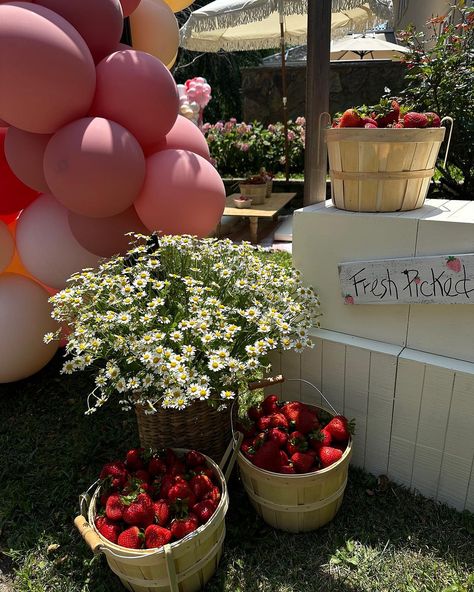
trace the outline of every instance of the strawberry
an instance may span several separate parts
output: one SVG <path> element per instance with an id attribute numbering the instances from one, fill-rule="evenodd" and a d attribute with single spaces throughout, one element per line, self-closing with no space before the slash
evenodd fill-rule
<path id="1" fill-rule="evenodd" d="M 196 503 L 196 497 L 195 495 L 187 483 L 176 483 L 169 489 L 168 496 L 169 503 L 173 503 L 179 500 L 187 502 L 188 506 L 190 507 Z"/>
<path id="2" fill-rule="evenodd" d="M 282 406 L 281 411 L 290 422 L 295 422 L 298 414 L 301 410 L 307 408 L 304 404 L 298 401 L 290 402 Z"/>
<path id="3" fill-rule="evenodd" d="M 211 518 L 214 513 L 216 509 L 217 505 L 214 501 L 210 500 L 202 500 L 193 506 L 192 509 L 193 513 L 197 516 L 200 524 L 205 524 Z"/>
<path id="4" fill-rule="evenodd" d="M 343 128 L 346 127 L 363 127 L 363 121 L 358 111 L 354 109 L 347 109 L 343 114 L 340 119 L 339 123 L 339 127 Z"/>
<path id="5" fill-rule="evenodd" d="M 255 450 L 253 447 L 253 440 L 244 440 L 241 445 L 241 451 L 244 455 L 244 456 L 250 460 L 252 459 L 255 452 Z"/>
<path id="6" fill-rule="evenodd" d="M 290 455 L 292 455 L 297 452 L 305 452 L 308 448 L 308 443 L 305 435 L 298 431 L 293 431 L 289 436 L 287 444 L 287 450 Z"/>
<path id="7" fill-rule="evenodd" d="M 266 434 L 267 433 L 261 432 L 253 439 L 253 447 L 254 451 L 258 450 L 267 439 Z"/>
<path id="8" fill-rule="evenodd" d="M 446 266 L 451 270 L 457 273 L 461 271 L 461 262 L 459 258 L 453 256 L 449 256 L 446 260 Z"/>
<path id="9" fill-rule="evenodd" d="M 95 524 L 98 531 L 103 537 L 107 539 L 113 543 L 117 543 L 118 536 L 120 535 L 122 529 L 119 524 L 111 520 L 105 516 L 98 516 L 95 520 Z"/>
<path id="10" fill-rule="evenodd" d="M 256 406 L 252 406 L 247 409 L 247 414 L 250 420 L 256 422 L 257 422 L 259 418 L 263 415 L 263 410 L 260 408 Z"/>
<path id="11" fill-rule="evenodd" d="M 379 103 L 372 108 L 371 117 L 376 123 L 379 128 L 384 128 L 399 121 L 400 111 L 400 106 L 396 100 L 386 99 L 381 99 Z"/>
<path id="12" fill-rule="evenodd" d="M 174 485 L 175 481 L 175 478 L 171 475 L 167 473 L 163 477 L 161 482 L 160 495 L 161 498 L 167 499 L 170 488 Z"/>
<path id="13" fill-rule="evenodd" d="M 281 413 L 273 413 L 268 417 L 270 417 L 271 423 L 271 427 L 274 428 L 280 427 L 281 428 L 288 429 L 289 426 L 287 418 Z"/>
<path id="14" fill-rule="evenodd" d="M 128 475 L 125 465 L 122 461 L 113 461 L 103 466 L 99 476 L 101 480 L 105 480 L 109 483 L 111 487 L 115 489 L 123 487 L 127 479 Z"/>
<path id="15" fill-rule="evenodd" d="M 150 475 L 154 476 L 164 474 L 167 468 L 163 460 L 157 456 L 153 456 L 150 460 L 148 464 L 147 469 Z"/>
<path id="16" fill-rule="evenodd" d="M 157 525 L 152 524 L 146 528 L 145 533 L 145 548 L 158 548 L 163 546 L 171 541 L 172 535 L 171 531 L 167 529 Z"/>
<path id="17" fill-rule="evenodd" d="M 349 422 L 344 416 L 338 415 L 333 418 L 325 427 L 325 430 L 330 433 L 333 441 L 343 442 L 347 441 L 350 437 L 354 430 L 354 422 Z"/>
<path id="18" fill-rule="evenodd" d="M 289 464 L 288 464 L 280 467 L 280 471 L 279 472 L 283 474 L 295 474 L 296 472 L 293 466 Z"/>
<path id="19" fill-rule="evenodd" d="M 221 497 L 221 493 L 219 487 L 215 486 L 213 486 L 213 487 L 209 492 L 204 495 L 203 500 L 210 500 L 216 503 L 217 505 L 219 502 Z"/>
<path id="20" fill-rule="evenodd" d="M 125 465 L 129 471 L 136 471 L 140 469 L 144 468 L 143 454 L 144 450 L 143 448 L 136 448 L 129 450 L 126 454 Z"/>
<path id="21" fill-rule="evenodd" d="M 428 112 L 423 114 L 427 117 L 428 122 L 427 127 L 440 127 L 441 123 L 441 119 L 440 119 L 439 115 L 433 112 Z"/>
<path id="22" fill-rule="evenodd" d="M 258 421 L 257 422 L 257 426 L 260 431 L 265 431 L 271 428 L 272 426 L 272 421 L 271 416 L 267 415 L 260 417 Z"/>
<path id="23" fill-rule="evenodd" d="M 280 466 L 279 445 L 273 441 L 266 441 L 256 452 L 253 458 L 253 464 L 262 469 L 274 472 L 278 472 Z"/>
<path id="24" fill-rule="evenodd" d="M 308 408 L 306 409 L 302 409 L 298 414 L 296 418 L 295 425 L 296 431 L 306 434 L 320 426 L 318 421 L 316 412 Z"/>
<path id="25" fill-rule="evenodd" d="M 373 128 L 377 128 L 378 126 L 374 124 L 370 123 L 365 123 L 364 126 L 364 128 L 368 129 Z"/>
<path id="26" fill-rule="evenodd" d="M 318 451 L 323 446 L 327 446 L 331 445 L 332 441 L 332 437 L 330 432 L 325 428 L 320 429 L 322 430 L 318 430 L 309 434 L 309 443 L 313 450 Z"/>
<path id="27" fill-rule="evenodd" d="M 314 459 L 312 455 L 307 453 L 297 452 L 291 456 L 291 461 L 296 472 L 299 473 L 306 473 L 310 471 L 314 463 Z"/>
<path id="28" fill-rule="evenodd" d="M 170 518 L 170 506 L 168 500 L 161 499 L 153 502 L 153 507 L 155 519 L 158 525 L 165 526 L 168 522 Z"/>
<path id="29" fill-rule="evenodd" d="M 108 499 L 105 508 L 106 516 L 111 520 L 121 520 L 122 518 L 125 507 L 123 503 L 120 495 L 116 494 L 111 494 Z"/>
<path id="30" fill-rule="evenodd" d="M 150 473 L 143 469 L 139 469 L 141 470 L 136 471 L 135 476 L 139 481 L 141 483 L 148 483 L 150 480 Z"/>
<path id="31" fill-rule="evenodd" d="M 190 512 L 187 517 L 183 518 L 175 518 L 171 523 L 170 529 L 172 534 L 172 537 L 177 540 L 182 538 L 189 534 L 197 529 L 199 525 L 199 521 L 196 515 Z"/>
<path id="32" fill-rule="evenodd" d="M 334 117 L 332 124 L 331 123 L 331 128 L 336 128 L 340 127 L 340 119 L 341 118 L 337 117 L 335 119 Z"/>
<path id="33" fill-rule="evenodd" d="M 198 500 L 202 499 L 204 495 L 210 491 L 214 487 L 211 479 L 205 475 L 196 475 L 189 481 L 189 486 L 194 494 Z"/>
<path id="34" fill-rule="evenodd" d="M 272 413 L 278 412 L 278 407 L 277 403 L 279 398 L 275 395 L 269 395 L 263 400 L 262 405 L 262 407 L 263 413 L 268 415 Z"/>
<path id="35" fill-rule="evenodd" d="M 179 460 L 178 460 L 168 469 L 168 473 L 172 475 L 173 476 L 182 476 L 186 473 L 186 468 L 183 462 Z"/>
<path id="36" fill-rule="evenodd" d="M 336 462 L 342 457 L 343 453 L 342 451 L 336 448 L 323 446 L 320 450 L 319 453 L 321 465 L 324 468 L 328 467 Z"/>
<path id="37" fill-rule="evenodd" d="M 353 305 L 354 303 L 354 299 L 352 295 L 348 294 L 347 293 L 344 297 L 344 303 L 346 304 Z"/>
<path id="38" fill-rule="evenodd" d="M 168 468 L 170 468 L 178 461 L 178 457 L 176 455 L 173 450 L 168 448 L 165 452 L 165 461 Z"/>
<path id="39" fill-rule="evenodd" d="M 285 446 L 287 442 L 288 438 L 288 434 L 280 428 L 275 427 L 270 429 L 267 434 L 267 439 L 270 441 L 275 441 L 281 448 Z"/>
<path id="40" fill-rule="evenodd" d="M 428 123 L 428 119 L 425 114 L 414 112 L 409 112 L 404 115 L 403 122 L 405 128 L 423 128 L 427 127 Z"/>
<path id="41" fill-rule="evenodd" d="M 400 122 L 393 123 L 391 127 L 393 128 L 400 129 L 405 127 L 404 123 L 399 121 Z M 387 127 L 389 127 L 388 125 Z"/>
<path id="42" fill-rule="evenodd" d="M 153 523 L 155 516 L 152 499 L 145 493 L 141 493 L 136 497 L 135 501 L 132 501 L 129 505 L 125 507 L 123 514 L 123 520 L 128 524 L 135 526 L 146 527 Z"/>
<path id="43" fill-rule="evenodd" d="M 193 471 L 190 471 L 191 475 L 196 475 L 201 474 L 205 475 L 214 482 L 216 478 L 216 476 L 213 469 L 210 467 L 203 465 L 199 465 L 198 467 L 194 467 Z"/>
<path id="44" fill-rule="evenodd" d="M 286 465 L 289 463 L 289 459 L 288 456 L 284 450 L 279 450 L 279 463 L 281 466 Z"/>
<path id="45" fill-rule="evenodd" d="M 199 452 L 195 450 L 189 450 L 185 456 L 185 463 L 187 467 L 195 467 L 201 465 L 205 465 L 206 461 L 205 456 Z"/>
<path id="46" fill-rule="evenodd" d="M 377 124 L 376 120 L 371 118 L 371 117 L 366 116 L 362 116 L 362 120 L 364 127 L 370 126 L 371 127 L 378 127 Z"/>
<path id="47" fill-rule="evenodd" d="M 133 526 L 120 533 L 118 537 L 117 544 L 123 547 L 134 549 L 138 549 L 142 548 L 143 534 L 137 526 Z"/>

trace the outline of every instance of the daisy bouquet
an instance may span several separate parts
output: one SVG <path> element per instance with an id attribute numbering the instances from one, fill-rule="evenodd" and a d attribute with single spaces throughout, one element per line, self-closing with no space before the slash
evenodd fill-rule
<path id="1" fill-rule="evenodd" d="M 53 305 L 52 317 L 70 329 L 62 372 L 69 373 L 88 369 L 94 373 L 95 387 L 88 397 L 88 414 L 114 397 L 126 411 L 138 403 L 152 414 L 159 408 L 184 409 L 197 400 L 205 400 L 217 407 L 245 391 L 248 382 L 259 378 L 270 369 L 268 353 L 279 349 L 300 351 L 313 345 L 308 336 L 309 329 L 317 324 L 319 301 L 312 288 L 304 286 L 298 271 L 272 261 L 265 249 L 245 243 L 236 245 L 229 240 L 201 239 L 190 236 L 135 236 L 126 256 L 116 256 L 104 262 L 96 270 L 88 269 L 72 276 L 69 286 L 51 298 Z M 47 334 L 44 341 L 60 338 L 60 334 Z"/>

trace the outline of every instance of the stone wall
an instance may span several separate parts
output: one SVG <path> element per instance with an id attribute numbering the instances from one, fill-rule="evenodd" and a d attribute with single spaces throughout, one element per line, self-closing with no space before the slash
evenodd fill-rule
<path id="1" fill-rule="evenodd" d="M 330 66 L 330 112 L 334 113 L 357 105 L 376 103 L 384 93 L 385 86 L 395 95 L 402 89 L 404 66 L 400 62 L 375 61 L 332 62 Z M 249 67 L 242 70 L 242 97 L 244 121 L 260 120 L 267 124 L 282 120 L 281 91 L 281 67 Z M 291 65 L 287 65 L 287 78 L 289 118 L 293 119 L 305 113 L 306 65 Z"/>

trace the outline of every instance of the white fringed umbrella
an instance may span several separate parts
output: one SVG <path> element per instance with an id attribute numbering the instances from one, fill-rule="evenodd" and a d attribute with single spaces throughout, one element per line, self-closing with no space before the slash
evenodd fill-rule
<path id="1" fill-rule="evenodd" d="M 378 59 L 399 60 L 403 54 L 408 53 L 409 48 L 377 38 L 372 34 L 355 35 L 336 40 L 331 43 L 331 52 L 330 54 L 331 60 L 354 60 L 361 59 L 368 60 Z"/>

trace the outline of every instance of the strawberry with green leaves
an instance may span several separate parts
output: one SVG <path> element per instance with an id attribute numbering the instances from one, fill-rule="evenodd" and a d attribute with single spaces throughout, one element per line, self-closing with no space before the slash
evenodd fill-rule
<path id="1" fill-rule="evenodd" d="M 138 495 L 134 495 L 122 498 L 125 506 L 122 517 L 124 521 L 128 524 L 145 528 L 154 522 L 155 516 L 152 499 L 145 493 L 139 493 Z"/>
<path id="2" fill-rule="evenodd" d="M 290 456 L 298 452 L 306 452 L 308 448 L 308 442 L 306 436 L 302 433 L 298 431 L 293 431 L 289 436 L 286 448 Z"/>
<path id="3" fill-rule="evenodd" d="M 370 108 L 370 118 L 376 122 L 377 127 L 382 128 L 386 128 L 387 126 L 398 122 L 400 115 L 400 105 L 395 99 L 381 99 L 378 104 Z"/>
<path id="4" fill-rule="evenodd" d="M 339 123 L 339 128 L 354 127 L 363 127 L 363 120 L 360 113 L 355 109 L 347 109 L 340 118 Z"/>
<path id="5" fill-rule="evenodd" d="M 137 526 L 133 526 L 120 533 L 117 540 L 117 544 L 120 546 L 132 549 L 138 549 L 142 548 L 144 537 L 144 535 Z"/>
<path id="6" fill-rule="evenodd" d="M 152 548 L 159 548 L 170 542 L 172 538 L 172 534 L 171 531 L 165 528 L 158 525 L 152 524 L 146 528 L 144 535 L 145 539 L 145 548 L 151 549 Z"/>
<path id="7" fill-rule="evenodd" d="M 278 444 L 280 448 L 285 447 L 288 440 L 288 433 L 283 429 L 275 427 L 270 429 L 267 433 L 267 440 L 274 441 Z"/>
<path id="8" fill-rule="evenodd" d="M 325 427 L 325 431 L 329 432 L 333 441 L 340 442 L 347 442 L 352 434 L 354 433 L 354 419 L 350 422 L 343 415 L 338 415 L 333 418 Z"/>
<path id="9" fill-rule="evenodd" d="M 262 410 L 264 414 L 269 415 L 272 413 L 276 413 L 279 411 L 278 402 L 278 397 L 275 395 L 268 395 L 263 401 L 261 407 L 262 405 Z"/>
<path id="10" fill-rule="evenodd" d="M 322 468 L 326 468 L 337 462 L 342 457 L 343 453 L 340 449 L 332 447 L 328 447 L 324 446 L 319 451 L 319 455 L 320 461 Z"/>
<path id="11" fill-rule="evenodd" d="M 105 508 L 105 512 L 107 517 L 111 520 L 118 521 L 122 519 L 125 508 L 122 498 L 119 494 L 111 494 L 108 498 Z"/>
<path id="12" fill-rule="evenodd" d="M 129 450 L 126 454 L 125 464 L 128 470 L 133 472 L 144 468 L 145 466 L 143 455 L 144 455 L 144 448 L 136 448 Z"/>
<path id="13" fill-rule="evenodd" d="M 185 464 L 188 468 L 192 468 L 201 465 L 205 465 L 206 460 L 203 454 L 195 450 L 189 450 L 185 456 Z"/>
<path id="14" fill-rule="evenodd" d="M 321 446 L 329 446 L 332 442 L 332 436 L 330 432 L 325 427 L 321 429 L 314 431 L 309 434 L 309 443 L 312 449 L 316 451 L 320 450 Z"/>
<path id="15" fill-rule="evenodd" d="M 121 524 L 110 519 L 106 516 L 97 516 L 95 520 L 95 525 L 99 533 L 105 538 L 113 543 L 117 543 L 118 537 L 122 531 Z"/>
<path id="16" fill-rule="evenodd" d="M 111 462 L 104 465 L 100 473 L 99 478 L 104 481 L 103 487 L 109 487 L 113 489 L 118 489 L 124 486 L 127 480 L 128 476 L 128 472 L 123 462 L 117 460 Z"/>
<path id="17" fill-rule="evenodd" d="M 199 521 L 197 517 L 194 513 L 190 512 L 186 517 L 182 518 L 176 518 L 171 522 L 170 529 L 173 538 L 176 540 L 182 539 L 184 537 L 194 531 L 199 527 Z"/>
<path id="18" fill-rule="evenodd" d="M 259 449 L 255 453 L 253 459 L 253 464 L 261 469 L 273 472 L 278 472 L 280 465 L 279 445 L 274 441 L 265 441 Z"/>

